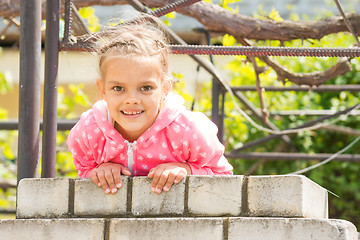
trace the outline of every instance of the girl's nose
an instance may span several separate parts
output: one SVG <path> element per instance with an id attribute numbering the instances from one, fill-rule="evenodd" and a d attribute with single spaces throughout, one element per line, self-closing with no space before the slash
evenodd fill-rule
<path id="1" fill-rule="evenodd" d="M 125 101 L 125 103 L 130 105 L 131 104 L 138 104 L 140 103 L 140 99 L 138 97 L 135 93 L 129 93 Z"/>

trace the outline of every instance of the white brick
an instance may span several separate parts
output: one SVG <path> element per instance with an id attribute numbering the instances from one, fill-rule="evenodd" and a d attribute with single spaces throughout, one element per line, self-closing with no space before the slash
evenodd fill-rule
<path id="1" fill-rule="evenodd" d="M 223 222 L 221 218 L 141 218 L 139 219 L 112 219 L 110 222 L 110 227 L 109 240 L 186 240 L 223 240 Z"/>
<path id="2" fill-rule="evenodd" d="M 286 240 L 344 240 L 357 240 L 357 232 L 355 227 L 352 223 L 342 220 L 313 219 L 297 218 L 249 218 L 230 218 L 229 223 L 228 240 Z"/>
<path id="3" fill-rule="evenodd" d="M 123 186 L 114 194 L 106 194 L 101 186 L 99 187 L 93 183 L 91 179 L 79 179 L 75 180 L 75 184 L 74 209 L 74 215 L 77 216 L 118 216 L 125 215 L 127 210 L 127 193 L 128 177 L 122 177 Z"/>
<path id="4" fill-rule="evenodd" d="M 248 216 L 284 217 L 295 217 L 318 218 L 328 218 L 328 212 L 327 191 L 323 188 L 304 176 L 300 175 L 282 175 L 280 176 L 252 176 L 248 178 L 247 198 L 248 210 Z"/>
<path id="5" fill-rule="evenodd" d="M 133 177 L 132 200 L 132 213 L 137 216 L 157 216 L 168 215 L 166 216 L 182 215 L 184 212 L 184 203 L 185 181 L 183 180 L 179 183 L 172 186 L 169 192 L 163 192 L 160 194 L 155 193 L 151 191 L 151 187 L 152 179 L 145 177 Z"/>
<path id="6" fill-rule="evenodd" d="M 63 240 L 65 239 L 70 240 L 74 239 L 79 240 L 103 240 L 105 235 L 104 232 L 105 224 L 103 219 L 19 219 L 15 220 L 0 220 L 0 239 L 13 240 Z"/>
<path id="7" fill-rule="evenodd" d="M 188 206 L 188 210 L 191 215 L 210 216 L 239 216 L 241 212 L 242 184 L 243 176 L 189 176 Z"/>
<path id="8" fill-rule="evenodd" d="M 23 179 L 19 182 L 17 198 L 17 210 L 16 212 L 17 218 L 44 218 L 59 217 L 68 215 L 69 211 L 69 191 L 70 179 L 66 178 L 45 178 L 41 179 L 37 178 L 33 178 L 31 179 Z"/>

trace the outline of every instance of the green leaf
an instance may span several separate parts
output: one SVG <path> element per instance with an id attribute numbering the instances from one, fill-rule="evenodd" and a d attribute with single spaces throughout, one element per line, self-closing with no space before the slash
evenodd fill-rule
<path id="1" fill-rule="evenodd" d="M 283 18 L 281 18 L 279 13 L 280 12 L 276 11 L 273 7 L 272 10 L 269 15 L 269 18 L 276 21 L 283 21 Z"/>
<path id="2" fill-rule="evenodd" d="M 223 46 L 231 46 L 235 45 L 236 41 L 236 39 L 232 36 L 228 34 L 225 34 L 223 38 Z"/>
<path id="3" fill-rule="evenodd" d="M 10 145 L 5 145 L 3 151 L 4 156 L 8 158 L 9 159 L 14 159 L 15 157 L 14 153 L 13 152 L 10 147 Z"/>
<path id="4" fill-rule="evenodd" d="M 79 11 L 78 11 L 82 18 L 90 18 L 90 17 L 94 16 L 95 13 L 95 9 L 92 7 L 82 7 L 84 8 L 80 8 Z"/>
<path id="5" fill-rule="evenodd" d="M 92 7 L 86 7 L 79 9 L 79 13 L 83 19 L 87 22 L 88 27 L 92 32 L 96 32 L 100 30 L 100 26 L 98 17 L 95 14 L 95 9 Z"/>

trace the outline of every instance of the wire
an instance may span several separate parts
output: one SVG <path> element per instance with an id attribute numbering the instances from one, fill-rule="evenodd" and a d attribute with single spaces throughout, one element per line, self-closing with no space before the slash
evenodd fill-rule
<path id="1" fill-rule="evenodd" d="M 334 123 L 351 114 L 352 111 L 360 108 L 360 103 L 355 106 L 352 108 L 346 113 L 341 115 L 337 118 L 332 121 L 326 122 L 328 123 L 323 123 L 317 124 L 313 126 L 301 128 L 292 129 L 288 130 L 275 130 L 264 127 L 258 124 L 243 110 L 238 105 L 233 92 L 229 84 L 226 82 L 213 65 L 211 65 L 212 70 L 217 74 L 218 78 L 229 94 L 231 98 L 235 108 L 242 116 L 256 128 L 259 130 L 270 133 L 270 134 L 279 135 L 283 135 L 293 133 L 297 133 L 303 131 L 308 131 L 317 129 Z"/>
<path id="2" fill-rule="evenodd" d="M 341 150 L 331 156 L 327 159 L 322 161 L 321 162 L 314 165 L 295 172 L 289 173 L 290 174 L 301 174 L 309 171 L 319 167 L 331 161 L 349 149 L 360 140 L 360 136 L 359 136 L 352 142 L 347 146 Z"/>

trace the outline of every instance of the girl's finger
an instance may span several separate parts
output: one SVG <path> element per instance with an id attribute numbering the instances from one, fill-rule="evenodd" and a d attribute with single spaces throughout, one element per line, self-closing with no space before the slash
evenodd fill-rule
<path id="1" fill-rule="evenodd" d="M 92 171 L 92 173 L 90 175 L 91 180 L 98 186 L 101 187 L 101 184 L 98 178 L 96 171 Z"/>
<path id="2" fill-rule="evenodd" d="M 154 176 L 154 174 L 156 170 L 158 167 L 159 166 L 155 167 L 149 170 L 148 177 L 149 178 L 153 178 Z"/>
<path id="3" fill-rule="evenodd" d="M 151 191 L 156 192 L 158 183 L 160 179 L 161 175 L 162 177 L 162 172 L 165 170 L 161 168 L 157 168 L 154 172 L 153 175 L 153 179 L 151 187 Z"/>
<path id="4" fill-rule="evenodd" d="M 125 167 L 122 167 L 121 172 L 122 174 L 127 176 L 131 176 L 131 174 L 130 170 Z"/>
<path id="5" fill-rule="evenodd" d="M 112 174 L 114 179 L 114 183 L 116 186 L 116 188 L 121 188 L 122 186 L 121 171 L 120 169 L 112 169 Z M 114 193 L 116 192 L 113 188 L 112 191 Z"/>
<path id="6" fill-rule="evenodd" d="M 104 191 L 107 193 L 114 193 L 118 190 L 117 189 L 115 185 L 115 182 L 112 169 L 106 169 L 105 172 L 105 178 L 107 182 L 108 186 L 108 188 Z"/>
<path id="7" fill-rule="evenodd" d="M 99 170 L 96 171 L 97 175 L 102 187 L 106 193 L 110 193 L 110 189 L 107 181 L 105 177 L 105 173 L 104 171 L 99 169 Z"/>
<path id="8" fill-rule="evenodd" d="M 185 176 L 186 178 L 187 173 L 183 172 L 185 171 L 180 171 L 176 176 L 174 180 L 174 183 L 176 184 L 180 182 L 181 182 L 181 181 Z"/>
<path id="9" fill-rule="evenodd" d="M 160 194 L 162 191 L 165 184 L 168 180 L 168 177 L 170 170 L 165 169 L 161 174 L 157 183 L 155 189 L 156 193 Z M 154 179 L 155 181 L 155 178 Z"/>
<path id="10" fill-rule="evenodd" d="M 173 171 L 171 171 L 168 175 L 167 181 L 166 182 L 163 188 L 163 190 L 167 192 L 168 191 L 169 191 L 174 182 L 175 178 L 176 180 L 177 174 Z"/>

